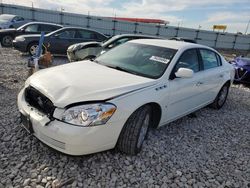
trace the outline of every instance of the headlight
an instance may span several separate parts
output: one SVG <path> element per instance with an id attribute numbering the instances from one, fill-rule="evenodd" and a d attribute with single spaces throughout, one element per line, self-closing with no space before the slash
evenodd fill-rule
<path id="1" fill-rule="evenodd" d="M 68 109 L 63 113 L 62 120 L 64 122 L 80 126 L 93 126 L 105 124 L 110 118 L 116 110 L 116 106 L 112 104 L 108 103 L 98 103 L 100 104 L 95 104 L 83 105 L 72 107 Z"/>
<path id="2" fill-rule="evenodd" d="M 16 37 L 15 40 L 21 42 L 25 41 L 25 38 L 23 37 Z"/>

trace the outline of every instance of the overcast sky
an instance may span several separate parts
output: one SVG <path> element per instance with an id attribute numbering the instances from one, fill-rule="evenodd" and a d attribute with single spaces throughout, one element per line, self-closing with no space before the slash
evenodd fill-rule
<path id="1" fill-rule="evenodd" d="M 240 32 L 245 33 L 248 21 L 250 20 L 250 0 L 177 0 L 137 0 L 139 1 L 124 0 L 53 0 L 2 0 L 3 3 L 17 4 L 31 6 L 33 1 L 34 7 L 58 10 L 62 8 L 67 12 L 71 12 L 85 14 L 90 13 L 91 15 L 104 16 L 130 17 L 151 18 L 161 19 L 170 21 L 170 25 L 179 25 L 185 27 L 196 28 L 200 25 L 202 29 L 207 29 L 211 30 L 214 24 L 222 24 L 227 25 L 227 32 Z M 250 29 L 249 27 L 248 33 L 250 33 Z"/>

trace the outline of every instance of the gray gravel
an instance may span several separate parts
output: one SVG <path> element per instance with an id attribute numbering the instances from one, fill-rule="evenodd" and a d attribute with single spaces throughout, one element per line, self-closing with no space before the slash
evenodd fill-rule
<path id="1" fill-rule="evenodd" d="M 26 61 L 28 57 L 22 56 L 17 52 L 11 49 L 0 48 L 0 171 L 0 188 L 5 187 L 84 187 L 198 187 L 235 187 L 246 188 L 250 186 L 250 88 L 242 85 L 232 86 L 227 103 L 220 111 L 205 108 L 196 112 L 197 118 L 185 117 L 157 130 L 151 130 L 141 153 L 136 156 L 125 155 L 113 150 L 103 152 L 86 156 L 74 157 L 62 154 L 41 143 L 38 139 L 28 134 L 19 124 L 16 120 L 18 113 L 16 102 L 16 98 L 18 91 L 23 84 L 27 76 Z M 67 60 L 60 57 L 58 62 Z"/>

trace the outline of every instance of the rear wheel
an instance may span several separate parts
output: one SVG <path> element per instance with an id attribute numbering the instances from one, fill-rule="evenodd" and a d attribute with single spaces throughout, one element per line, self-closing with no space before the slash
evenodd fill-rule
<path id="1" fill-rule="evenodd" d="M 3 37 L 1 41 L 2 46 L 5 47 L 11 47 L 12 45 L 13 37 L 10 35 L 7 35 L 3 36 Z"/>
<path id="2" fill-rule="evenodd" d="M 212 104 L 210 106 L 215 109 L 219 109 L 222 108 L 222 107 L 225 103 L 228 95 L 229 87 L 230 86 L 227 82 L 226 85 L 225 83 L 219 92 L 216 98 Z"/>
<path id="3" fill-rule="evenodd" d="M 125 153 L 133 155 L 138 153 L 141 149 L 144 141 L 147 135 L 149 126 L 151 122 L 151 107 L 149 106 L 143 106 L 136 110 L 129 118 L 125 124 L 122 130 L 117 143 L 117 148 L 121 151 Z"/>

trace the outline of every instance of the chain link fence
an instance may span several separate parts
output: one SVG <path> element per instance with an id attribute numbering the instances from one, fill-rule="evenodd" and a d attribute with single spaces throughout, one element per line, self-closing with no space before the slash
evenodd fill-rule
<path id="1" fill-rule="evenodd" d="M 173 37 L 182 37 L 192 39 L 197 41 L 197 43 L 205 45 L 216 48 L 230 49 L 241 50 L 250 50 L 250 35 L 244 35 L 229 33 L 225 33 L 209 31 L 197 29 L 193 29 L 181 27 L 178 27 L 153 24 L 146 23 L 130 22 L 114 20 L 109 18 L 94 16 L 79 14 L 70 13 L 61 11 L 57 11 L 14 5 L 0 3 L 0 14 L 14 14 L 19 15 L 29 20 L 34 21 L 40 21 L 56 23 L 61 24 L 65 26 L 76 26 L 88 28 L 99 31 L 104 34 L 112 36 L 118 34 L 132 33 L 137 34 L 141 34 L 154 35 L 168 38 Z"/>

